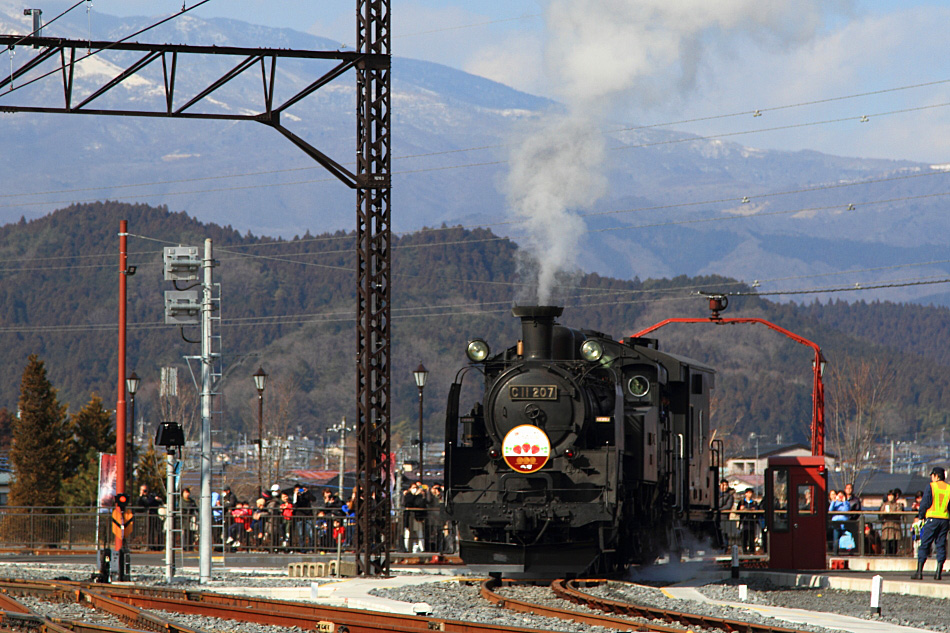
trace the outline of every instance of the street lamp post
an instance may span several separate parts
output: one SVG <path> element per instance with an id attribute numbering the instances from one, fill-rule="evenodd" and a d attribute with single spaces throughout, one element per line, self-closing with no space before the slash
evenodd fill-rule
<path id="1" fill-rule="evenodd" d="M 259 405 L 258 418 L 259 433 L 258 436 L 258 499 L 263 495 L 263 447 L 262 443 L 263 431 L 263 395 L 268 374 L 260 367 L 253 375 L 254 384 L 258 394 Z"/>
<path id="2" fill-rule="evenodd" d="M 125 473 L 126 481 L 122 489 L 129 493 L 128 479 L 130 481 L 132 474 L 132 465 L 131 461 L 132 457 L 133 435 L 132 431 L 135 423 L 135 396 L 141 381 L 134 371 L 126 378 L 126 387 L 130 397 L 131 416 L 126 422 L 126 437 L 128 448 L 125 453 L 126 463 Z"/>
<path id="3" fill-rule="evenodd" d="M 418 388 L 419 396 L 419 480 L 422 484 L 424 476 L 424 451 L 423 428 L 423 391 L 426 383 L 428 372 L 421 362 L 413 373 L 416 384 Z"/>

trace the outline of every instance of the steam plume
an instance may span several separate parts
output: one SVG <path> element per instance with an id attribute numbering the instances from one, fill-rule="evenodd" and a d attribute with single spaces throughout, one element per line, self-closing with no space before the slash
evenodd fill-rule
<path id="1" fill-rule="evenodd" d="M 511 152 L 507 188 L 509 205 L 531 232 L 525 249 L 535 259 L 538 272 L 538 304 L 548 303 L 558 271 L 569 270 L 576 266 L 577 246 L 585 225 L 576 211 L 588 208 L 606 193 L 604 120 L 616 110 L 621 97 L 641 106 L 658 103 L 693 86 L 709 51 L 722 52 L 743 39 L 761 45 L 786 46 L 801 43 L 814 35 L 826 11 L 845 5 L 845 1 L 795 0 L 719 0 L 548 0 L 546 8 L 547 38 L 545 57 L 551 82 L 566 107 L 566 113 L 548 113 Z"/>

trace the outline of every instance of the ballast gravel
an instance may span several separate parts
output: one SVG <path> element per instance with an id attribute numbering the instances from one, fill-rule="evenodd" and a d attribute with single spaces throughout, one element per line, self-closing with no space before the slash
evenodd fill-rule
<path id="1" fill-rule="evenodd" d="M 739 584 L 745 584 L 748 588 L 748 602 L 752 604 L 784 607 L 835 613 L 864 619 L 884 621 L 895 624 L 945 633 L 950 633 L 950 600 L 882 592 L 880 599 L 881 615 L 870 614 L 870 592 L 849 591 L 833 589 L 793 588 L 774 585 L 766 579 L 750 579 L 706 585 L 699 590 L 711 599 L 738 602 Z"/>
<path id="2" fill-rule="evenodd" d="M 478 586 L 455 586 L 448 582 L 372 590 L 372 595 L 408 602 L 427 602 L 433 609 L 433 615 L 440 618 L 488 623 L 495 623 L 556 631 L 598 632 L 612 629 L 515 613 L 492 605 L 480 596 Z M 497 592 L 504 597 L 567 610 L 604 614 L 559 598 L 547 587 L 513 586 L 500 588 Z M 732 617 L 719 608 L 708 608 L 705 613 L 693 608 L 698 603 L 690 601 L 677 601 L 664 598 L 668 603 L 663 608 L 720 617 Z M 804 627 L 773 619 L 757 617 L 756 621 L 770 624 L 774 626 L 826 633 L 831 630 L 818 627 Z M 658 589 L 631 585 L 631 596 L 663 595 Z M 637 630 L 637 624 L 660 624 L 674 627 L 667 622 L 631 617 L 631 630 Z M 701 627 L 690 627 L 689 630 L 699 633 L 721 633 L 719 629 L 705 629 Z M 754 621 L 743 612 L 731 619 Z M 602 597 L 622 599 L 616 592 Z M 596 589 L 587 589 L 591 594 L 596 593 Z M 649 604 L 644 599 L 640 604 Z"/>
<path id="3" fill-rule="evenodd" d="M 707 598 L 738 603 L 739 585 L 746 584 L 748 592 L 747 604 L 778 606 L 835 613 L 946 633 L 950 633 L 950 600 L 885 593 L 881 598 L 882 616 L 869 614 L 869 593 L 837 590 L 779 587 L 761 578 L 737 581 L 730 580 L 705 585 L 699 589 Z M 425 602 L 432 606 L 432 617 L 574 633 L 605 633 L 611 629 L 518 613 L 495 606 L 480 597 L 478 582 L 441 581 L 419 585 L 373 590 L 374 595 L 412 603 Z M 659 608 L 825 633 L 832 631 L 763 617 L 752 611 L 728 608 L 696 601 L 671 599 L 656 587 L 622 583 L 612 583 L 586 589 L 596 595 Z M 289 578 L 282 572 L 214 570 L 210 584 L 220 586 L 300 587 L 311 585 L 311 579 Z M 36 563 L 27 565 L 0 563 L 0 577 L 52 580 L 56 579 L 89 580 L 89 566 Z M 195 616 L 156 613 L 191 628 L 232 633 L 293 633 L 298 629 L 221 621 Z M 93 621 L 112 626 L 122 626 L 101 613 L 95 614 L 82 605 L 47 603 L 24 598 L 24 602 L 38 612 L 61 618 Z M 558 598 L 547 587 L 504 587 L 499 592 L 508 597 L 570 610 L 586 609 Z M 134 583 L 164 586 L 164 567 L 136 566 L 132 579 Z M 175 587 L 198 586 L 198 577 L 185 574 L 176 578 Z M 631 629 L 636 629 L 636 623 L 645 621 L 632 618 Z"/>

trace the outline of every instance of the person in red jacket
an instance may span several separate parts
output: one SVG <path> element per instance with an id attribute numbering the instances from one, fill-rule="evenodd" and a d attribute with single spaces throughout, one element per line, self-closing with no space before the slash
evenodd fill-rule
<path id="1" fill-rule="evenodd" d="M 289 549 L 292 545 L 294 506 L 287 492 L 282 492 L 280 496 L 281 502 L 279 507 L 281 515 L 281 541 L 280 546 L 285 549 Z"/>

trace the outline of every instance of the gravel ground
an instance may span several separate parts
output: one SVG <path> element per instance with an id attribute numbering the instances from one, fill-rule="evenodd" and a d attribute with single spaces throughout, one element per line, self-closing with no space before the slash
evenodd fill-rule
<path id="1" fill-rule="evenodd" d="M 766 580 L 752 579 L 707 585 L 700 589 L 704 595 L 717 600 L 738 602 L 738 584 L 748 585 L 748 602 L 755 604 L 778 606 L 836 613 L 865 619 L 885 621 L 900 625 L 950 633 L 950 600 L 889 593 L 882 593 L 880 604 L 882 616 L 870 615 L 870 593 L 830 589 L 794 588 L 776 586 Z"/>
<path id="2" fill-rule="evenodd" d="M 516 626 L 553 631 L 563 631 L 575 633 L 608 633 L 616 630 L 597 626 L 593 626 L 556 619 L 515 612 L 497 607 L 480 596 L 480 583 L 465 583 L 446 581 L 397 588 L 375 589 L 369 593 L 377 596 L 412 603 L 425 602 L 431 606 L 433 616 L 439 618 L 509 626 Z M 519 598 L 513 591 L 507 590 L 510 597 Z M 550 590 L 541 588 L 552 598 Z"/>

